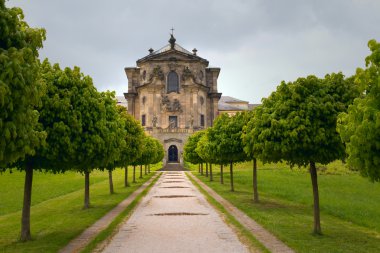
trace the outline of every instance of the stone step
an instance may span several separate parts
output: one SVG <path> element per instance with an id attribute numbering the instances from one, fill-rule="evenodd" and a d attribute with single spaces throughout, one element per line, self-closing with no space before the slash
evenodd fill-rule
<path id="1" fill-rule="evenodd" d="M 158 171 L 187 171 L 189 170 L 185 168 L 179 163 L 169 163 L 167 164 L 162 168 Z"/>

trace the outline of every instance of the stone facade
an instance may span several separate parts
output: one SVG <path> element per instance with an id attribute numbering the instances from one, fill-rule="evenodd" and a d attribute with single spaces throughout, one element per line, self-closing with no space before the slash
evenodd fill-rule
<path id="1" fill-rule="evenodd" d="M 214 120 L 218 114 L 218 103 L 221 95 L 218 91 L 217 82 L 220 68 L 210 68 L 207 60 L 198 56 L 195 48 L 192 53 L 175 43 L 175 39 L 172 34 L 168 45 L 156 51 L 150 49 L 148 55 L 138 60 L 135 67 L 126 67 L 125 72 L 128 79 L 128 93 L 123 93 L 128 103 L 128 112 L 141 122 L 146 132 L 161 141 L 166 151 L 164 162 L 182 162 L 183 146 L 189 136 L 195 131 L 212 126 Z"/>

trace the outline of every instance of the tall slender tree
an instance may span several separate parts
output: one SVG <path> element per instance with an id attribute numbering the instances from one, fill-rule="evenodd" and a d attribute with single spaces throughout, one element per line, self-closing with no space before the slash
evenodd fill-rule
<path id="1" fill-rule="evenodd" d="M 230 177 L 231 191 L 234 191 L 233 168 L 233 164 L 237 162 L 242 162 L 248 160 L 247 156 L 243 149 L 243 144 L 241 139 L 244 123 L 245 123 L 243 114 L 239 113 L 231 117 L 227 114 L 221 114 L 215 121 L 213 127 L 208 129 L 207 134 L 208 140 L 211 144 L 211 155 L 217 164 L 230 164 Z"/>
<path id="2" fill-rule="evenodd" d="M 243 113 L 244 123 L 243 131 L 242 136 L 243 141 L 244 149 L 248 157 L 252 158 L 253 170 L 252 178 L 253 184 L 253 201 L 256 203 L 260 202 L 259 201 L 259 196 L 258 189 L 257 160 L 253 151 L 253 142 L 256 141 L 252 138 L 248 137 L 246 133 L 252 131 L 252 123 L 254 120 L 254 111 L 248 111 Z"/>
<path id="3" fill-rule="evenodd" d="M 317 177 L 316 162 L 326 164 L 334 160 L 344 157 L 344 147 L 336 130 L 336 123 L 338 114 L 346 109 L 358 93 L 350 78 L 346 80 L 342 74 L 336 74 L 326 75 L 325 79 L 320 79 L 314 76 L 298 79 L 294 82 L 284 83 L 283 81 L 276 91 L 271 94 L 269 98 L 263 100 L 263 104 L 255 110 L 255 116 L 250 123 L 251 127 L 249 133 L 247 130 L 247 137 L 252 138 L 250 142 L 253 146 L 252 153 L 256 155 L 264 162 L 277 162 L 283 160 L 287 161 L 291 166 L 305 166 L 309 165 L 313 191 L 314 211 L 314 233 L 321 234 L 319 203 L 319 195 Z"/>

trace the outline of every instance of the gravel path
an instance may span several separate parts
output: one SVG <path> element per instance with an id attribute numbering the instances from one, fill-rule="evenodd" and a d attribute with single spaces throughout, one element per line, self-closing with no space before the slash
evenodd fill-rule
<path id="1" fill-rule="evenodd" d="M 143 199 L 132 215 L 125 223 L 121 225 L 120 229 L 103 251 L 107 253 L 126 252 L 130 253 L 135 252 L 143 253 L 144 252 L 163 252 L 168 253 L 173 252 L 194 252 L 198 253 L 203 252 L 211 253 L 216 252 L 249 252 L 246 246 L 241 243 L 231 228 L 225 224 L 220 216 L 213 207 L 211 207 L 204 197 L 189 180 L 183 172 L 165 172 Z"/>

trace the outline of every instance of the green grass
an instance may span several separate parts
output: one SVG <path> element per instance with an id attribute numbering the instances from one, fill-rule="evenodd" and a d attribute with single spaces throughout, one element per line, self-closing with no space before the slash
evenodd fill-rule
<path id="1" fill-rule="evenodd" d="M 260 204 L 254 204 L 252 200 L 252 163 L 244 163 L 236 166 L 234 172 L 235 192 L 229 192 L 229 174 L 225 168 L 225 184 L 221 186 L 220 181 L 219 167 L 213 166 L 214 182 L 209 182 L 208 178 L 198 175 L 196 166 L 191 166 L 194 174 L 241 210 L 261 224 L 283 241 L 298 252 L 380 252 L 380 184 L 374 184 L 354 173 L 347 171 L 342 164 L 336 163 L 327 166 L 327 170 L 322 172 L 318 177 L 319 183 L 322 227 L 323 236 L 316 236 L 312 234 L 313 215 L 312 210 L 312 191 L 310 177 L 306 169 L 289 169 L 285 164 L 271 164 L 263 166 L 259 164 L 258 176 L 260 200 Z M 330 167 L 335 167 L 333 173 L 329 171 Z"/>
<path id="2" fill-rule="evenodd" d="M 139 180 L 137 172 L 137 183 L 132 183 L 132 169 L 129 169 L 129 176 L 131 187 L 124 188 L 124 170 L 118 168 L 113 174 L 115 194 L 109 195 L 108 172 L 93 171 L 90 176 L 90 194 L 91 208 L 86 210 L 82 209 L 83 205 L 84 191 L 84 176 L 78 173 L 72 172 L 66 172 L 65 174 L 57 175 L 39 172 L 34 172 L 33 184 L 31 215 L 31 231 L 33 240 L 25 243 L 19 241 L 22 201 L 23 195 L 23 189 L 24 173 L 15 171 L 11 174 L 8 172 L 0 174 L 0 185 L 4 186 L 0 194 L 0 252 L 56 252 L 84 230 L 105 214 L 133 192 L 153 175 L 153 173 Z M 152 172 L 159 167 L 152 168 Z"/>

